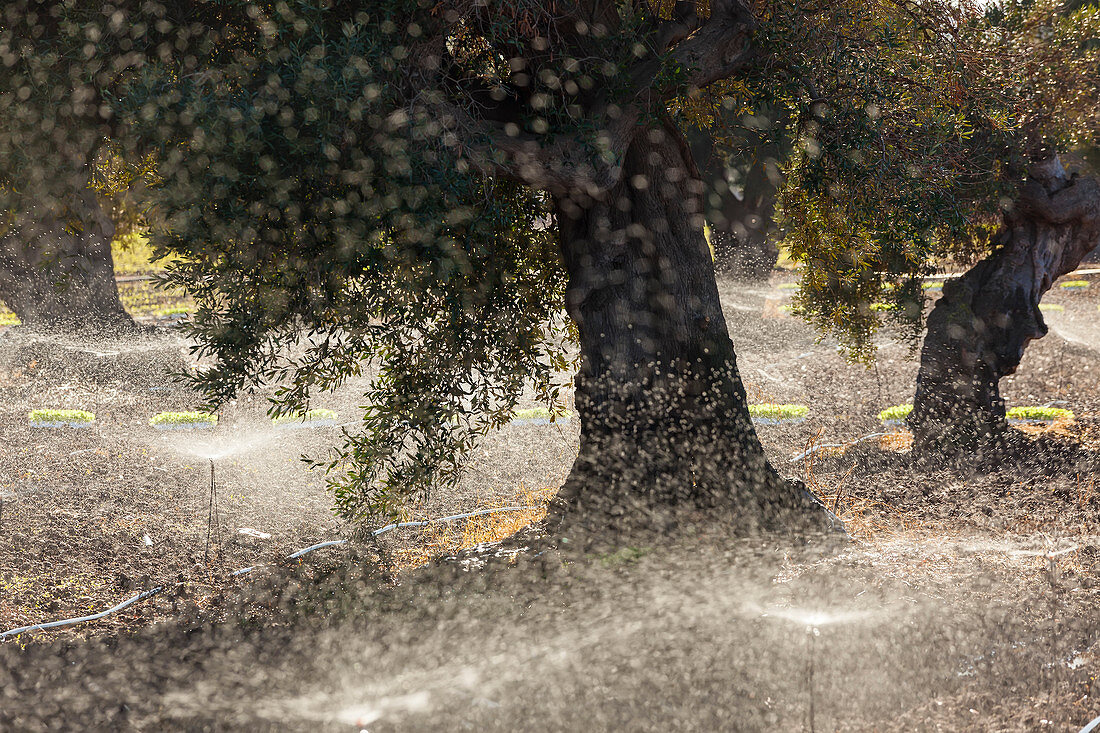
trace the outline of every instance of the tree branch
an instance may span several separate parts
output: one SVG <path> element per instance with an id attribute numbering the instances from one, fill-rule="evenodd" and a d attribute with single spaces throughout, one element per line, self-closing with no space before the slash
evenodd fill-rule
<path id="1" fill-rule="evenodd" d="M 580 189 L 594 196 L 609 189 L 618 182 L 623 158 L 632 138 L 632 131 L 641 115 L 636 106 L 622 110 L 591 141 L 572 136 L 538 136 L 520 131 L 514 124 L 476 118 L 460 106 L 444 101 L 433 104 L 432 114 L 450 129 L 457 137 L 465 159 L 486 175 L 503 176 L 519 180 L 532 187 L 562 194 Z"/>
<path id="2" fill-rule="evenodd" d="M 1100 183 L 1091 177 L 1069 178 L 1057 157 L 1032 167 L 1029 178 L 1022 187 L 1019 198 L 1020 207 L 1030 215 L 1039 217 L 1052 224 L 1064 225 L 1076 222 L 1088 226 L 1097 227 L 1100 223 Z"/>
<path id="3" fill-rule="evenodd" d="M 510 177 L 540 189 L 558 193 L 581 190 L 595 196 L 611 188 L 620 180 L 621 164 L 639 121 L 648 110 L 659 114 L 664 106 L 662 94 L 674 91 L 653 89 L 660 72 L 668 60 L 689 71 L 688 90 L 699 89 L 737 72 L 750 59 L 751 35 L 757 24 L 744 0 L 712 0 L 709 18 L 698 15 L 695 2 L 678 2 L 671 19 L 657 22 L 648 36 L 649 50 L 646 58 L 623 70 L 629 76 L 630 98 L 600 100 L 584 113 L 587 119 L 597 123 L 598 131 L 535 135 L 523 131 L 517 119 L 491 119 L 446 93 L 432 95 L 427 105 L 430 116 L 441 121 L 456 137 L 465 159 L 485 174 Z M 442 47 L 433 51 L 441 58 L 446 54 Z M 433 84 L 436 89 L 445 90 L 448 84 Z"/>
<path id="4" fill-rule="evenodd" d="M 740 0 L 712 0 L 710 17 L 697 29 L 672 48 L 672 58 L 682 66 L 692 70 L 690 85 L 696 89 L 701 89 L 719 80 L 729 77 L 743 67 L 751 56 L 751 36 L 756 27 L 756 23 L 749 7 Z"/>

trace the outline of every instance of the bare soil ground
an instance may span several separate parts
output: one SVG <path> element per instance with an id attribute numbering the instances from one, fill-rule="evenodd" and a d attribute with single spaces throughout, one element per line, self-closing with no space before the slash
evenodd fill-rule
<path id="1" fill-rule="evenodd" d="M 199 397 L 171 379 L 168 372 L 188 367 L 186 345 L 162 328 L 142 343 L 84 343 L 41 340 L 12 331 L 0 338 L 0 440 L 6 448 L 0 456 L 0 539 L 0 630 L 93 613 L 153 587 L 170 585 L 179 589 L 93 624 L 30 635 L 78 636 L 138 627 L 208 603 L 213 594 L 241 584 L 234 570 L 261 564 L 281 564 L 286 555 L 315 543 L 347 536 L 352 530 L 334 516 L 322 473 L 308 470 L 301 456 L 322 457 L 340 436 L 337 428 L 276 430 L 267 418 L 262 394 L 221 409 L 218 427 L 211 431 L 159 432 L 148 424 L 157 412 L 193 409 Z M 470 510 L 520 504 L 541 507 L 550 498 L 546 488 L 559 485 L 576 449 L 575 425 L 510 425 L 479 451 L 460 489 L 410 507 L 407 519 L 433 518 Z M 442 551 L 481 539 L 498 539 L 542 514 L 538 511 L 477 520 L 454 526 L 398 530 L 380 540 L 390 562 L 405 567 L 418 565 Z M 88 428 L 33 428 L 26 415 L 38 408 L 83 409 L 96 413 L 96 422 Z M 316 405 L 334 409 L 346 423 L 357 420 L 357 383 Z M 216 522 L 210 522 L 211 461 L 218 495 Z M 243 528 L 271 535 L 260 539 Z"/>
<path id="2" fill-rule="evenodd" d="M 1100 279 L 1086 292 L 1051 292 L 1050 335 L 1031 346 L 1018 373 L 1002 385 L 1009 405 L 1055 404 L 1072 408 L 1077 420 L 1033 433 L 1035 450 L 994 469 L 913 465 L 897 437 L 791 461 L 813 443 L 846 443 L 882 429 L 875 415 L 883 408 L 911 400 L 917 363 L 907 348 L 884 340 L 874 370 L 848 364 L 804 325 L 775 307 L 785 293 L 772 285 L 721 284 L 730 329 L 753 401 L 806 403 L 812 410 L 804 424 L 760 427 L 761 437 L 780 471 L 801 478 L 846 520 L 855 542 L 825 551 L 776 540 L 734 540 L 706 521 L 673 537 L 624 539 L 620 551 L 593 555 L 545 545 L 526 534 L 513 544 L 531 547 L 514 560 L 492 557 L 480 571 L 450 560 L 391 579 L 392 566 L 413 566 L 437 549 L 489 538 L 506 525 L 404 531 L 313 554 L 302 564 L 279 562 L 289 551 L 351 532 L 331 515 L 321 479 L 296 460 L 300 452 L 319 454 L 334 435 L 327 431 L 274 432 L 265 422 L 261 396 L 227 408 L 213 437 L 155 433 L 146 423 L 156 411 L 187 408 L 194 398 L 163 377 L 163 366 L 184 364 L 183 345 L 162 334 L 141 345 L 31 344 L 10 331 L 0 348 L 0 492 L 6 493 L 0 536 L 0 629 L 102 609 L 146 587 L 170 582 L 175 590 L 100 622 L 0 643 L 0 729 L 383 730 L 927 730 L 1076 731 L 1100 713 L 1100 460 Z M 419 517 L 515 502 L 539 502 L 562 479 L 576 449 L 576 426 L 510 426 L 483 446 L 463 487 L 412 509 Z M 44 432 L 26 426 L 26 411 L 39 407 L 77 407 L 97 412 L 95 428 Z M 220 540 L 205 558 L 210 452 L 233 449 L 215 461 L 220 493 Z M 354 420 L 357 384 L 321 403 Z M 230 580 L 231 569 L 267 563 L 265 571 Z M 266 541 L 238 533 L 240 527 L 271 533 Z M 1071 455 L 1057 445 L 1084 447 Z"/>

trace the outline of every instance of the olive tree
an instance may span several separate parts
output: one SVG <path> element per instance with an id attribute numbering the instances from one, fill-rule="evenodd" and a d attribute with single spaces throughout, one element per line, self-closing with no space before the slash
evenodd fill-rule
<path id="1" fill-rule="evenodd" d="M 581 425 L 580 451 L 556 503 L 561 530 L 660 521 L 670 507 L 721 512 L 736 529 L 833 527 L 829 512 L 796 482 L 784 480 L 768 462 L 749 415 L 703 232 L 703 185 L 672 100 L 689 98 L 742 73 L 754 62 L 755 13 L 739 0 L 673 3 L 523 0 L 516 2 L 384 0 L 370 5 L 304 0 L 292 3 L 212 3 L 226 12 L 192 37 L 196 46 L 145 70 L 119 97 L 118 114 L 133 121 L 133 149 L 154 153 L 161 182 L 154 197 L 163 223 L 152 239 L 162 252 L 180 256 L 168 277 L 194 296 L 199 307 L 189 328 L 214 363 L 198 381 L 215 403 L 260 383 L 277 382 L 277 412 L 303 408 L 314 394 L 363 372 L 371 377 L 366 414 L 328 465 L 340 512 L 352 518 L 393 511 L 415 490 L 455 479 L 463 453 L 478 436 L 506 421 L 527 383 L 553 406 L 560 401 L 560 373 L 578 353 L 575 399 Z"/>
<path id="2" fill-rule="evenodd" d="M 117 224 L 109 195 L 121 193 L 116 184 L 133 177 L 119 176 L 120 167 L 111 163 L 107 142 L 115 125 L 108 103 L 113 85 L 140 57 L 133 49 L 133 27 L 122 25 L 126 16 L 107 3 L 47 3 L 19 0 L 6 3 L 0 13 L 0 299 L 29 327 L 37 329 L 115 331 L 135 326 L 120 302 L 115 280 L 111 248 Z M 119 47 L 126 38 L 130 51 Z"/>
<path id="3" fill-rule="evenodd" d="M 1015 187 L 992 241 L 989 254 L 962 276 L 945 283 L 943 295 L 928 317 L 913 412 L 909 419 L 917 452 L 959 454 L 996 451 L 1012 443 L 998 382 L 1016 371 L 1029 341 L 1044 337 L 1048 330 L 1038 303 L 1058 278 L 1074 270 L 1100 242 L 1100 182 L 1092 175 L 1067 172 L 1059 154 L 1092 146 L 1100 129 L 1100 16 L 1095 5 L 1009 2 L 987 11 L 982 38 L 983 55 L 995 60 L 988 73 L 1020 97 L 1014 151 L 1020 160 L 1019 167 L 1005 171 Z"/>
<path id="4" fill-rule="evenodd" d="M 1017 367 L 1028 342 L 1047 333 L 1037 303 L 1058 277 L 1072 270 L 1096 244 L 1096 184 L 1091 177 L 1067 174 L 1057 155 L 1091 145 L 1097 132 L 1100 19 L 1094 6 L 1010 2 L 986 9 L 901 3 L 891 11 L 871 5 L 832 4 L 811 17 L 790 15 L 786 5 L 773 6 L 786 22 L 770 22 L 760 43 L 790 50 L 711 104 L 752 109 L 766 105 L 788 110 L 789 124 L 774 129 L 798 142 L 784 165 L 786 179 L 779 196 L 779 219 L 785 245 L 803 270 L 795 310 L 825 334 L 835 335 L 854 360 L 873 361 L 876 334 L 884 324 L 915 346 L 924 327 L 921 279 L 943 263 L 979 262 L 961 279 L 949 283 L 927 322 L 914 409 L 910 419 L 918 453 L 966 455 L 1002 443 L 1008 432 L 998 381 Z M 814 26 L 841 29 L 845 42 L 837 44 Z"/>

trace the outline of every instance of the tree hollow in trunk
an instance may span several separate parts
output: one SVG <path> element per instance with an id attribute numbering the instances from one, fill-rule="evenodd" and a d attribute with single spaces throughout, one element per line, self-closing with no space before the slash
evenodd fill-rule
<path id="1" fill-rule="evenodd" d="M 92 191 L 86 191 L 74 198 L 67 212 L 30 212 L 16 216 L 11 226 L 0 235 L 0 300 L 11 309 L 28 329 L 49 332 L 85 331 L 110 333 L 134 329 L 134 323 L 121 304 L 115 279 L 111 248 L 114 226 Z"/>
<path id="2" fill-rule="evenodd" d="M 1007 214 L 999 243 L 993 254 L 959 278 L 946 282 L 942 297 L 929 315 L 913 410 L 908 420 L 914 436 L 914 451 L 925 454 L 969 455 L 996 451 L 1010 434 L 999 389 L 1000 380 L 1016 371 L 1029 341 L 1043 337 L 1048 331 L 1038 304 L 1057 279 L 1077 268 L 1086 254 L 1096 247 L 1100 233 L 1100 185 L 1092 178 L 1069 177 L 1056 157 L 1034 166 L 1013 209 Z"/>
<path id="3" fill-rule="evenodd" d="M 596 198 L 558 195 L 555 199 L 564 261 L 569 277 L 566 307 L 579 328 L 582 363 L 576 382 L 576 402 L 581 424 L 580 453 L 560 493 L 556 514 L 566 534 L 572 529 L 599 532 L 613 525 L 663 529 L 676 509 L 715 511 L 732 518 L 739 531 L 782 527 L 825 530 L 831 528 L 830 515 L 798 482 L 784 481 L 768 463 L 747 410 L 747 401 L 719 300 L 713 267 L 702 230 L 701 185 L 685 144 L 676 131 L 658 128 L 640 131 L 627 150 L 620 182 Z"/>

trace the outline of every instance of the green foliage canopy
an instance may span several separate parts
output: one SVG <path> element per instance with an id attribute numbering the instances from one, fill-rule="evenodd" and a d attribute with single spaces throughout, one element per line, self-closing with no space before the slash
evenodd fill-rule
<path id="1" fill-rule="evenodd" d="M 540 398 L 560 403 L 554 370 L 566 367 L 563 276 L 556 254 L 546 195 L 507 180 L 487 178 L 462 159 L 462 144 L 419 101 L 414 51 L 437 20 L 416 3 L 393 0 L 371 6 L 370 14 L 304 2 L 249 5 L 249 18 L 263 33 L 255 36 L 229 25 L 212 43 L 186 56 L 148 65 L 119 98 L 119 113 L 134 120 L 134 148 L 155 151 L 159 180 L 153 199 L 165 223 L 151 237 L 158 252 L 177 256 L 165 279 L 191 293 L 198 305 L 187 328 L 216 363 L 195 378 L 213 405 L 258 384 L 277 383 L 275 415 L 304 412 L 313 395 L 364 373 L 369 379 L 363 423 L 326 462 L 340 513 L 352 517 L 394 513 L 414 491 L 456 480 L 463 456 L 477 436 L 508 421 L 525 384 L 533 381 Z"/>
<path id="2" fill-rule="evenodd" d="M 686 101 L 679 110 L 690 123 L 709 127 L 735 153 L 747 129 L 768 131 L 773 146 L 796 142 L 783 167 L 785 183 L 778 197 L 783 243 L 803 270 L 794 310 L 824 334 L 836 336 L 853 360 L 874 359 L 873 337 L 885 321 L 903 338 L 915 342 L 921 330 L 924 299 L 919 279 L 945 260 L 968 261 L 988 253 L 1003 207 L 1009 205 L 1031 159 L 1089 146 L 1100 128 L 1097 71 L 1100 66 L 1100 18 L 1095 5 L 1006 1 L 987 8 L 934 2 L 844 2 L 821 4 L 785 0 L 764 4 L 756 39 L 760 52 L 753 73 Z"/>
<path id="3" fill-rule="evenodd" d="M 0 60 L 14 72 L 0 80 L 0 126 L 0 173 L 0 188 L 30 191 L 19 170 L 43 171 L 36 152 L 57 143 L 75 165 L 108 142 L 115 179 L 148 178 L 157 217 L 152 239 L 159 253 L 173 257 L 166 281 L 188 291 L 199 305 L 188 327 L 213 365 L 195 378 L 213 405 L 251 387 L 277 383 L 275 415 L 306 411 L 314 394 L 366 374 L 365 421 L 326 462 L 341 514 L 391 514 L 416 490 L 456 480 L 463 457 L 478 436 L 508 421 L 526 383 L 554 410 L 562 408 L 556 371 L 569 367 L 569 325 L 562 315 L 566 280 L 555 246 L 554 212 L 548 193 L 597 191 L 616 179 L 623 142 L 638 125 L 743 125 L 755 142 L 790 150 L 780 202 L 787 243 L 805 271 L 797 308 L 824 332 L 836 333 L 857 357 L 870 358 L 870 337 L 885 317 L 916 332 L 922 298 L 918 280 L 936 257 L 985 246 L 974 235 L 992 225 L 1027 156 L 1044 145 L 1075 145 L 1092 138 L 1096 12 L 1089 5 L 1067 10 L 1046 0 L 984 13 L 930 0 L 822 3 L 779 0 L 758 5 L 754 60 L 745 74 L 709 68 L 702 50 L 724 35 L 705 36 L 712 3 L 580 3 L 383 0 L 369 4 L 328 0 L 26 3 L 2 20 Z M 526 152 L 550 164 L 508 167 Z"/>

